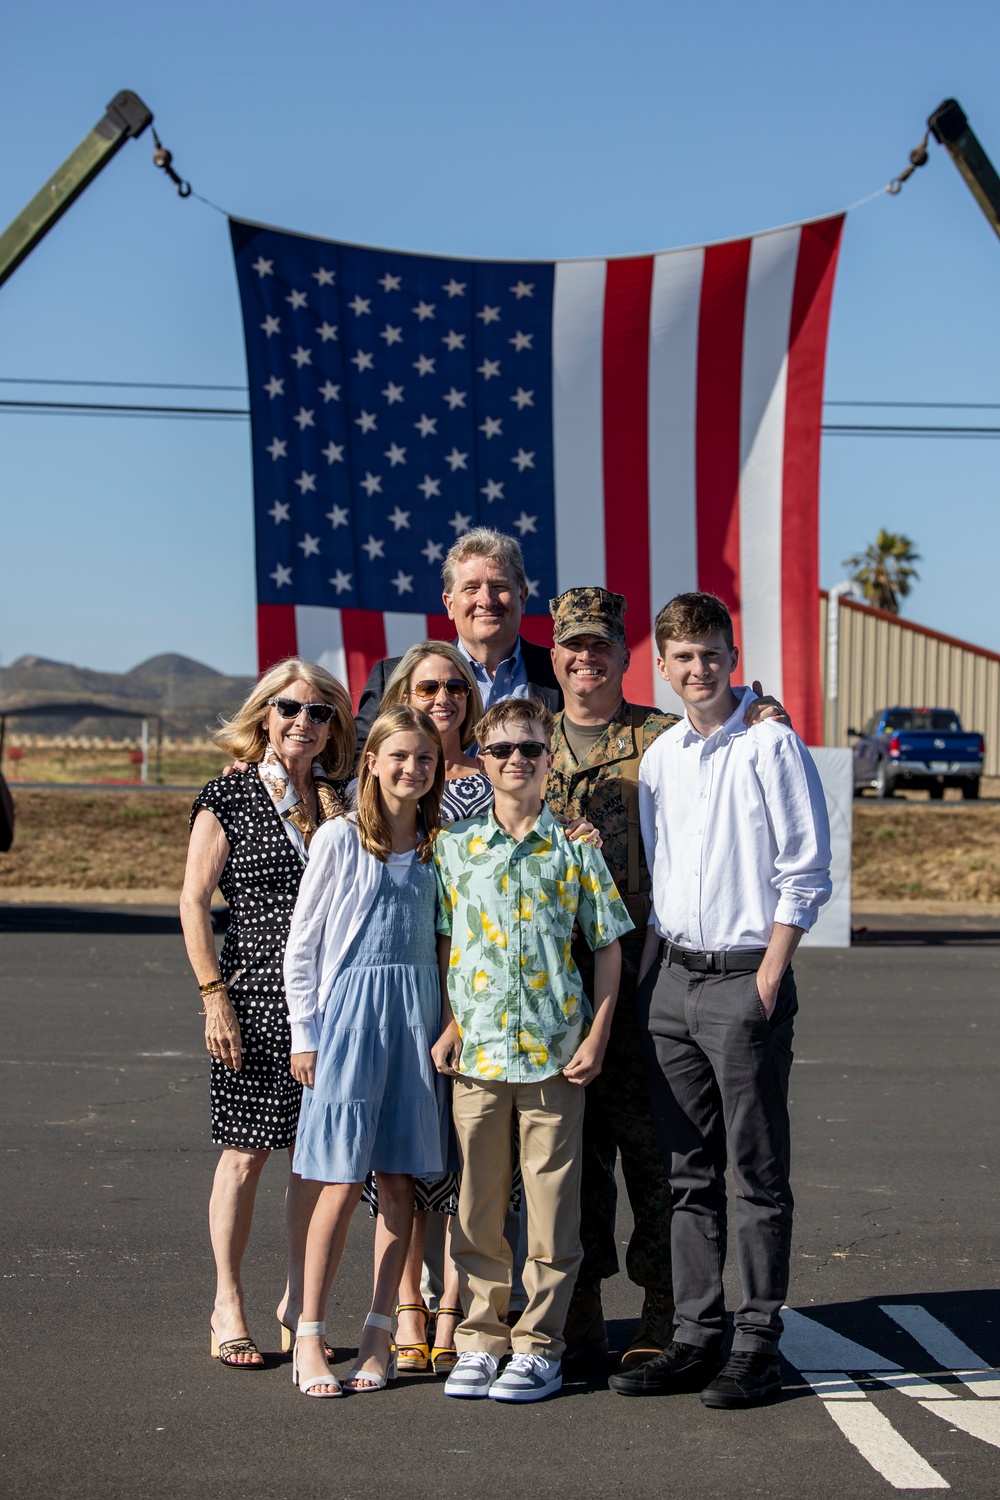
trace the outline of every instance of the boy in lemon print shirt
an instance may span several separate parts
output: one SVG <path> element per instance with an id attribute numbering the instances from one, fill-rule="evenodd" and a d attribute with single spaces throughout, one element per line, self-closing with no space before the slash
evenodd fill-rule
<path id="1" fill-rule="evenodd" d="M 493 811 L 442 830 L 434 845 L 439 887 L 439 953 L 442 975 L 442 1034 L 431 1052 L 438 1070 L 455 1078 L 453 1110 L 463 1174 L 452 1244 L 466 1315 L 455 1334 L 460 1359 L 445 1384 L 446 1395 L 521 1401 L 539 1400 L 560 1389 L 564 1323 L 582 1254 L 579 1237 L 581 1145 L 585 1086 L 600 1072 L 619 984 L 619 936 L 633 927 L 601 854 L 586 841 L 571 842 L 542 798 L 550 757 L 551 715 L 538 700 L 506 699 L 493 706 L 476 727 L 481 763 L 494 789 Z M 516 1116 L 528 1223 L 528 1256 L 522 1277 L 529 1302 L 511 1331 L 505 1323 L 511 1283 L 511 1253 L 502 1231 L 511 1182 L 511 1127 Z M 595 952 L 595 995 L 592 1007 L 569 954 L 574 922 Z M 513 1347 L 513 1357 L 500 1375 L 498 1361 Z"/>

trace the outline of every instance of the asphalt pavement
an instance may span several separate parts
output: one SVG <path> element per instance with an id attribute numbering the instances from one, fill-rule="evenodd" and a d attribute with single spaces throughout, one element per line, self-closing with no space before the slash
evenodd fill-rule
<path id="1" fill-rule="evenodd" d="M 537 1497 L 771 1496 L 771 1500 L 852 1500 L 932 1487 L 979 1500 L 1000 1493 L 1000 1313 L 996 1142 L 1000 1024 L 1000 924 L 871 923 L 851 951 L 805 951 L 796 963 L 801 1002 L 792 1083 L 796 1215 L 783 1399 L 744 1414 L 705 1410 L 695 1396 L 628 1401 L 606 1390 L 606 1369 L 572 1381 L 556 1399 L 526 1407 L 446 1400 L 434 1378 L 405 1377 L 387 1391 L 326 1402 L 303 1399 L 291 1385 L 289 1362 L 272 1352 L 264 1372 L 227 1371 L 208 1357 L 212 1277 L 205 1210 L 216 1153 L 208 1138 L 207 1080 L 198 999 L 169 910 L 0 907 L 0 1064 L 3 1081 L 0 1244 L 3 1422 L 0 1457 L 4 1494 L 13 1497 L 318 1497 L 353 1500 L 384 1494 Z M 262 1179 L 246 1274 L 252 1329 L 263 1350 L 277 1350 L 273 1309 L 283 1281 L 281 1202 L 286 1163 L 275 1158 Z M 359 1212 L 331 1304 L 327 1326 L 345 1370 L 370 1299 L 372 1223 Z M 642 1296 L 621 1274 L 604 1286 L 613 1344 L 625 1346 Z M 621 1206 L 618 1238 L 628 1238 L 628 1209 Z"/>

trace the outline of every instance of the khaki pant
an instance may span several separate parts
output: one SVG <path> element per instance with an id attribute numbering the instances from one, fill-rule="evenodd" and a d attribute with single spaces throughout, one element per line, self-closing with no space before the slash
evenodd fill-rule
<path id="1" fill-rule="evenodd" d="M 581 1149 L 585 1091 L 559 1074 L 540 1083 L 525 1084 L 457 1079 L 454 1086 L 453 1111 L 463 1177 L 451 1242 L 466 1315 L 455 1334 L 458 1351 L 485 1351 L 500 1359 L 509 1349 L 560 1360 L 565 1346 L 563 1330 L 582 1254 L 579 1232 Z M 527 1212 L 528 1251 L 523 1276 L 528 1305 L 511 1331 L 504 1322 L 510 1296 L 512 1257 L 502 1229 L 511 1185 L 511 1120 L 518 1118 L 521 1168 Z"/>

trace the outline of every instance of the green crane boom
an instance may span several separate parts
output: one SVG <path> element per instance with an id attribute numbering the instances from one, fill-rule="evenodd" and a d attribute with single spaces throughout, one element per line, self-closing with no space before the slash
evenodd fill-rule
<path id="1" fill-rule="evenodd" d="M 0 237 L 0 286 L 4 283 L 56 222 L 128 139 L 138 137 L 153 121 L 152 113 L 138 96 L 130 91 L 121 91 L 109 105 L 105 115 L 84 138 L 53 176 Z"/>
<path id="2" fill-rule="evenodd" d="M 963 110 L 956 100 L 948 99 L 941 104 L 928 119 L 928 127 L 935 137 L 948 151 L 995 232 L 1000 236 L 1000 178 L 971 127 Z"/>

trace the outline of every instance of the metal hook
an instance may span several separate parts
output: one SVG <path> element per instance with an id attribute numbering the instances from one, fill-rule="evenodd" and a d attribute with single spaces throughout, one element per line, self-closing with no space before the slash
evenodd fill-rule
<path id="1" fill-rule="evenodd" d="M 156 146 L 152 159 L 154 166 L 165 171 L 166 174 L 177 187 L 178 196 L 185 198 L 191 195 L 192 191 L 190 184 L 181 178 L 174 169 L 172 165 L 173 158 L 171 152 L 163 146 L 154 129 L 153 136 Z"/>

